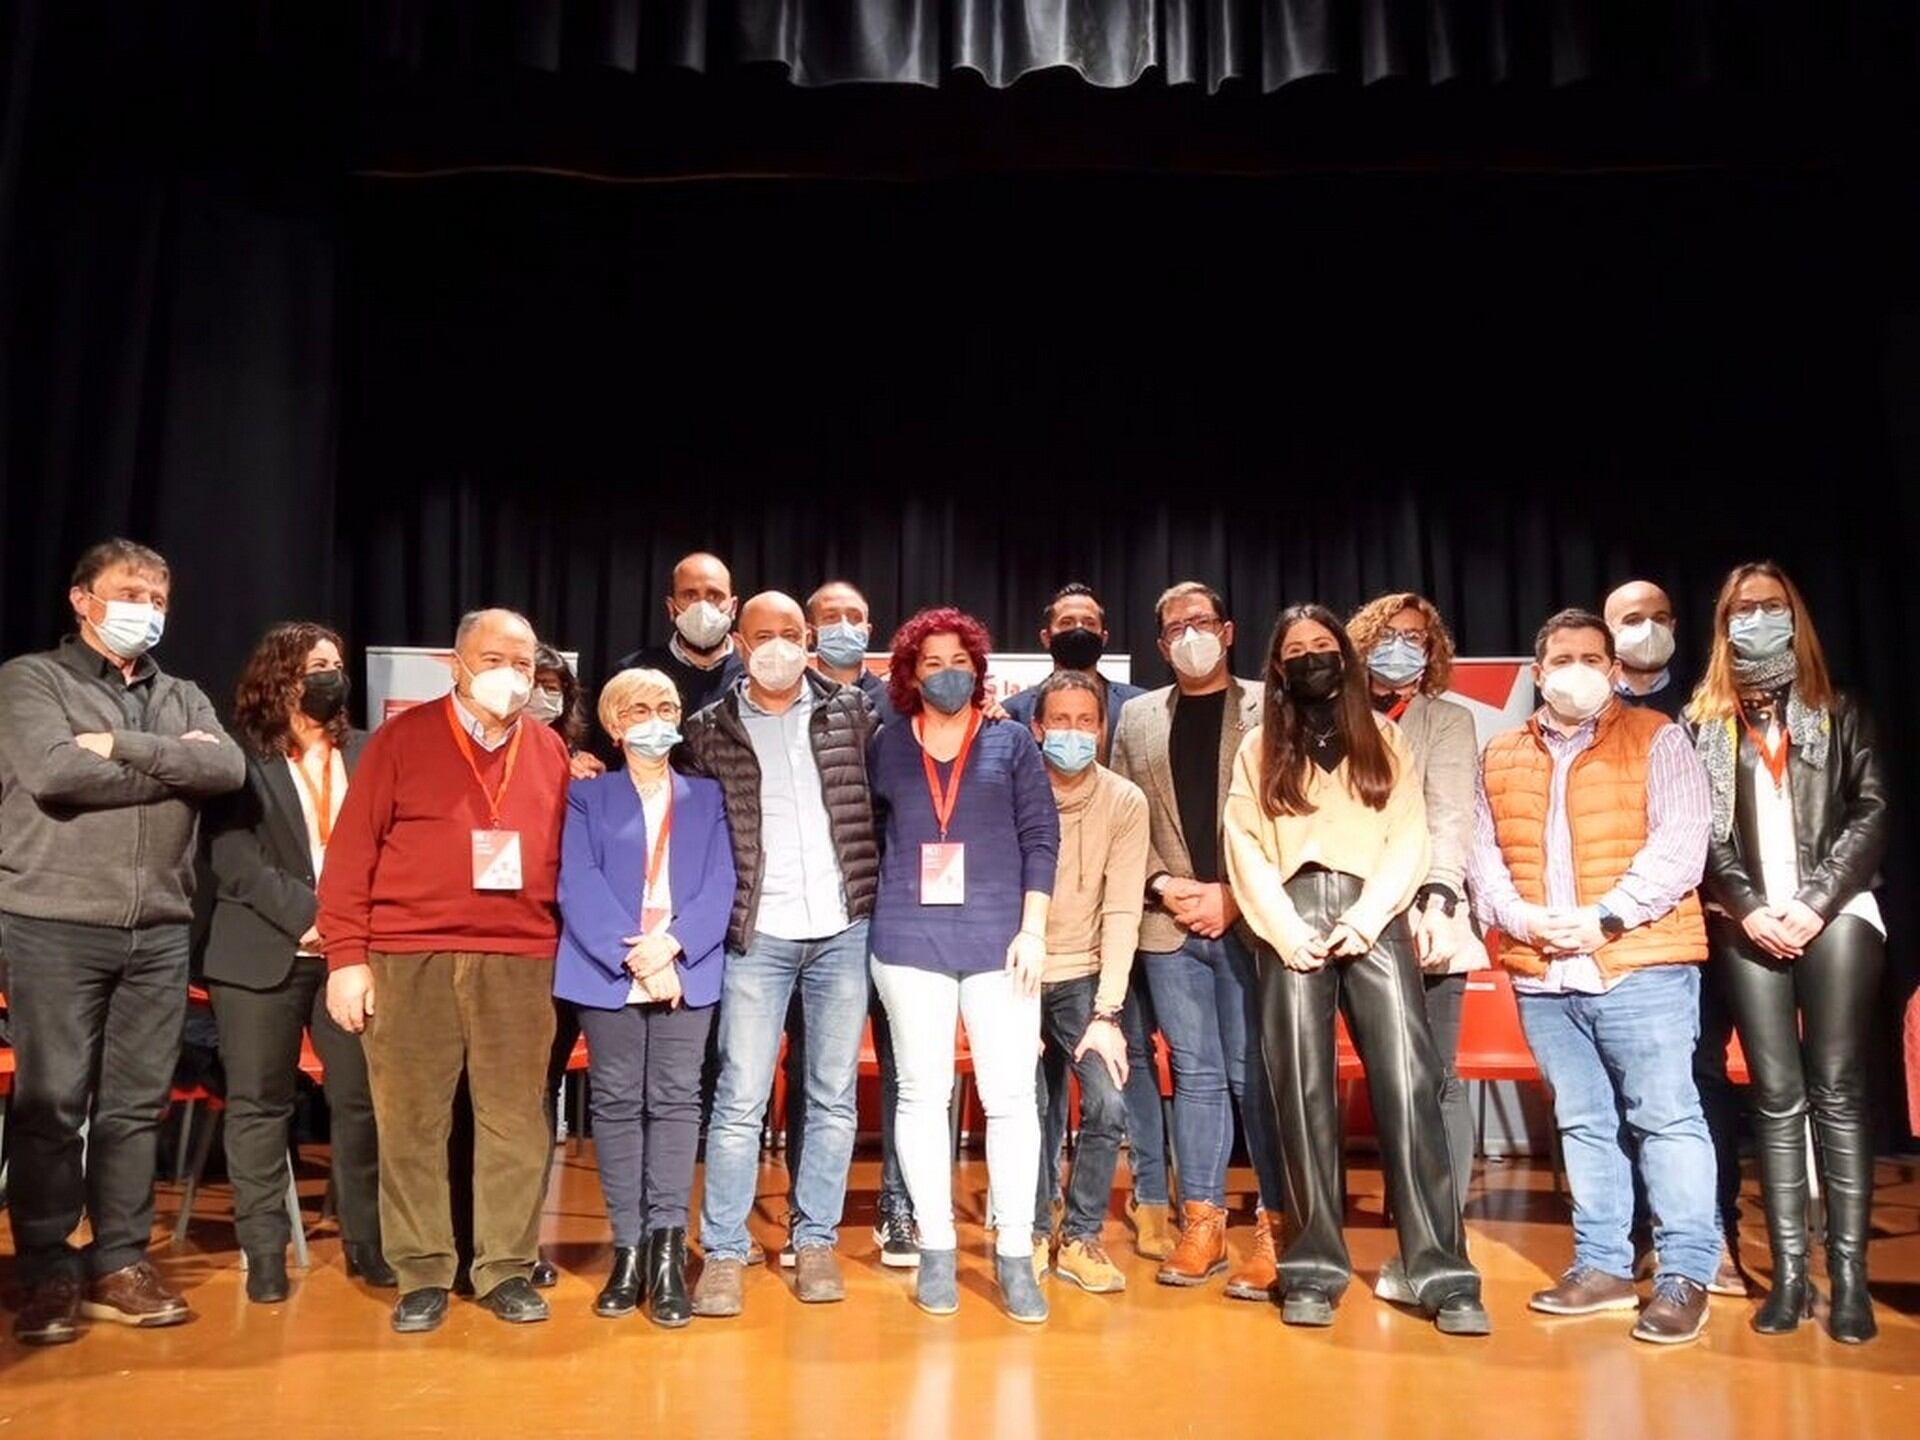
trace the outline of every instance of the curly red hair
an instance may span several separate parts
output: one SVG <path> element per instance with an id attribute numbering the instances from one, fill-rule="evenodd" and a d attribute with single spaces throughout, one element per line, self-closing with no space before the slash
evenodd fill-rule
<path id="1" fill-rule="evenodd" d="M 988 665 L 992 642 L 988 628 L 977 619 L 953 606 L 926 608 L 908 619 L 892 636 L 889 675 L 889 696 L 895 711 L 906 716 L 919 713 L 924 703 L 914 674 L 925 642 L 934 635 L 955 634 L 972 661 L 976 677 L 973 704 L 977 707 L 984 703 Z"/>

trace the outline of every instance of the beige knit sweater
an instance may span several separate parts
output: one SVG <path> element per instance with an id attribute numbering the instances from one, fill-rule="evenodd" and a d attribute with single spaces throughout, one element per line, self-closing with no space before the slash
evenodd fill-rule
<path id="1" fill-rule="evenodd" d="M 1138 940 L 1144 897 L 1148 847 L 1147 802 L 1138 786 L 1102 766 L 1094 766 L 1093 778 L 1060 803 L 1061 839 L 1058 866 L 1048 914 L 1045 984 L 1098 973 L 1097 1009 L 1114 1010 L 1123 1002 Z"/>

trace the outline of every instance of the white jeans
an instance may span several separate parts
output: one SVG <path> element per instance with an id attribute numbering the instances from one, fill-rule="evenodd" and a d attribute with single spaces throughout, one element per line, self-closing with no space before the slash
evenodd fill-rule
<path id="1" fill-rule="evenodd" d="M 995 1248 L 1001 1256 L 1029 1258 L 1034 1240 L 1026 1218 L 1033 1214 L 1041 1142 L 1035 1087 L 1041 1012 L 1039 996 L 1021 996 L 1013 976 L 1004 970 L 960 976 L 907 966 L 874 961 L 871 969 L 891 1027 L 898 1077 L 895 1143 L 924 1250 L 955 1250 L 957 1242 L 953 1220 L 949 1109 L 955 1076 L 956 1020 L 964 1018 L 980 1101 L 987 1117 L 986 1146 L 991 1209 L 999 1223 Z"/>

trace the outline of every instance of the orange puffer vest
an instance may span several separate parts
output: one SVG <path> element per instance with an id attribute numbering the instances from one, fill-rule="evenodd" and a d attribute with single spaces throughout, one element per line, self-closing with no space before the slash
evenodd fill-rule
<path id="1" fill-rule="evenodd" d="M 1600 719 L 1592 744 L 1574 761 L 1567 779 L 1565 810 L 1571 833 L 1578 903 L 1594 905 L 1628 870 L 1647 838 L 1646 783 L 1654 737 L 1670 721 L 1657 712 L 1614 703 Z M 1554 765 L 1535 716 L 1527 725 L 1494 738 L 1485 750 L 1484 779 L 1501 851 L 1521 897 L 1534 904 L 1547 904 L 1545 831 Z M 1602 945 L 1594 958 L 1608 979 L 1637 967 L 1705 961 L 1708 953 L 1702 909 L 1697 892 L 1691 892 L 1674 911 Z M 1529 977 L 1546 973 L 1547 958 L 1532 946 L 1503 934 L 1500 959 L 1507 968 Z"/>

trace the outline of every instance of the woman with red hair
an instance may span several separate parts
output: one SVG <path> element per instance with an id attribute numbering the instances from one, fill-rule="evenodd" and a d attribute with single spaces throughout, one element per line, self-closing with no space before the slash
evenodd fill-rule
<path id="1" fill-rule="evenodd" d="M 1020 1222 L 1032 1213 L 1041 1143 L 1034 1088 L 1047 915 L 1059 847 L 1058 816 L 1040 750 L 1024 726 L 983 712 L 990 637 L 980 622 L 954 608 L 917 613 L 893 637 L 890 696 L 906 722 L 884 726 L 871 743 L 868 772 L 885 841 L 871 936 L 874 983 L 886 1008 L 900 1074 L 895 1141 L 922 1238 L 915 1302 L 929 1314 L 952 1314 L 958 1305 L 947 1112 L 954 1079 L 956 1021 L 965 1023 L 987 1129 L 989 1192 L 997 1222 L 995 1269 L 1004 1308 L 1016 1320 L 1037 1324 L 1048 1314 L 1032 1269 L 1033 1235 Z"/>

